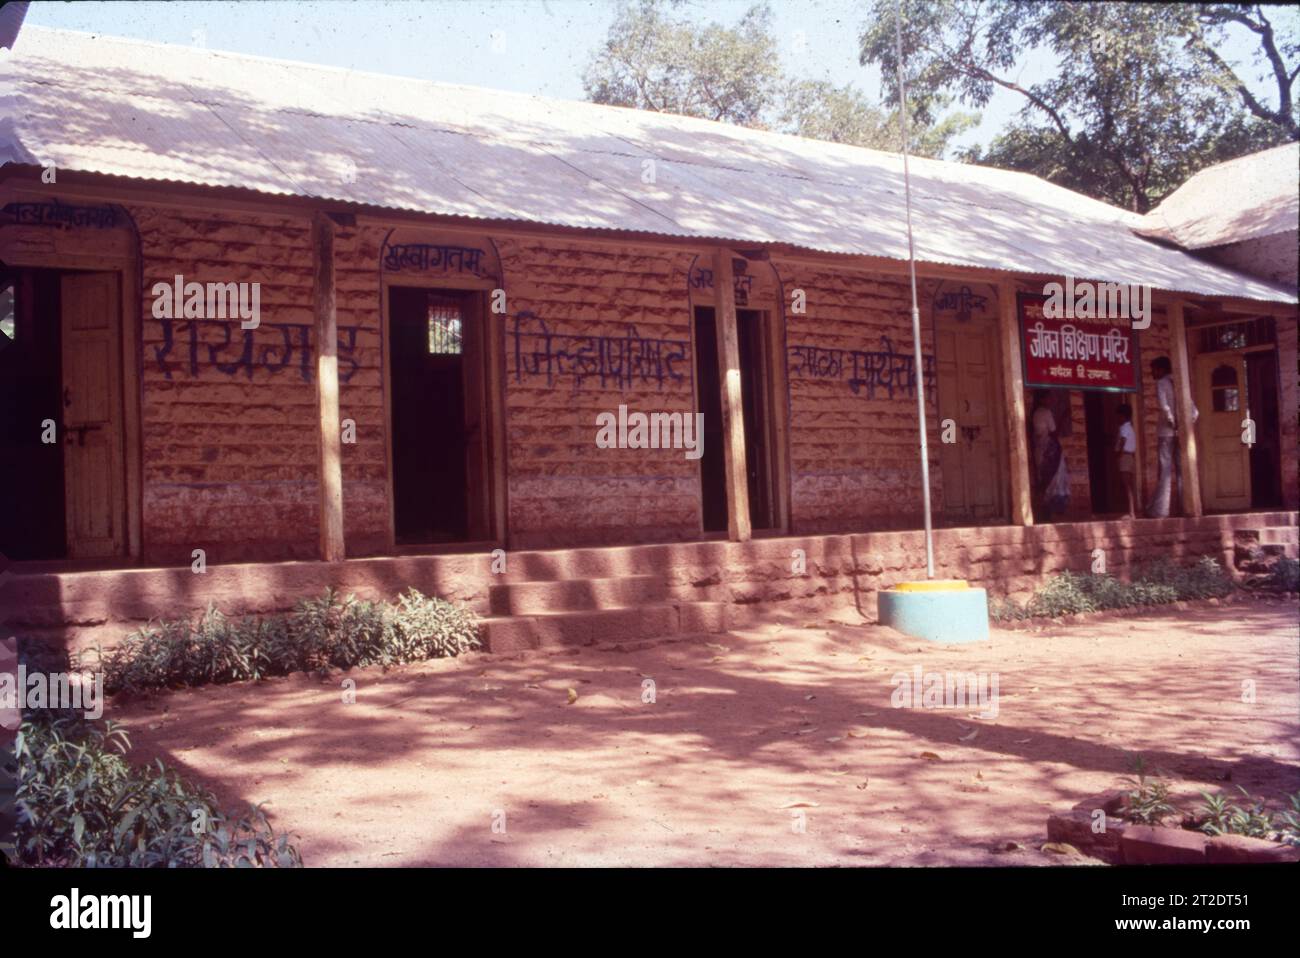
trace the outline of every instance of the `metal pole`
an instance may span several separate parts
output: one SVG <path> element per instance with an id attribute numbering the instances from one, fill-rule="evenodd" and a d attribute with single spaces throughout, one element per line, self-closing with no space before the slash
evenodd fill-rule
<path id="1" fill-rule="evenodd" d="M 911 314 L 914 343 L 914 357 L 917 393 L 923 502 L 927 578 L 934 579 L 934 563 L 926 413 L 920 321 L 918 302 L 910 191 L 909 153 L 909 125 L 905 86 L 901 29 L 901 0 L 896 0 L 896 45 L 898 80 L 900 99 L 900 121 L 905 193 L 905 203 L 911 295 Z"/>

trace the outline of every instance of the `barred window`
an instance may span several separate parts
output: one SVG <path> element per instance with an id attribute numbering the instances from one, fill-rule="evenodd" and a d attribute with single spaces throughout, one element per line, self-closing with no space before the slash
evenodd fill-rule
<path id="1" fill-rule="evenodd" d="M 1276 338 L 1274 317 L 1266 316 L 1252 319 L 1209 327 L 1201 330 L 1200 352 L 1211 352 L 1246 348 L 1274 343 Z"/>
<path id="2" fill-rule="evenodd" d="M 430 295 L 428 303 L 428 353 L 438 355 L 458 355 L 462 353 L 462 317 L 460 304 L 456 301 Z"/>

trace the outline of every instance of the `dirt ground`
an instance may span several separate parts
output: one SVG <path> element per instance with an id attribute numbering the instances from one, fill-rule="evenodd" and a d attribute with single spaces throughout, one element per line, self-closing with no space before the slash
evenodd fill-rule
<path id="1" fill-rule="evenodd" d="M 204 688 L 108 708 L 107 716 L 129 725 L 137 759 L 163 757 L 229 801 L 266 802 L 276 828 L 296 832 L 307 865 L 1037 865 L 1072 861 L 1040 850 L 1048 814 L 1121 783 L 1137 754 L 1166 771 L 1180 792 L 1242 787 L 1275 798 L 1300 789 L 1300 630 L 1295 602 L 1275 599 L 1050 625 L 1038 631 L 994 631 L 991 642 L 966 646 L 932 646 L 879 627 L 849 624 L 846 612 L 814 622 L 806 616 L 722 635 L 632 649 L 576 649 L 505 657 L 480 654 L 395 669 Z M 894 708 L 892 676 L 928 672 L 997 673 L 997 717 L 980 717 L 980 708 Z M 356 680 L 356 702 L 344 704 L 340 682 Z M 1254 683 L 1254 702 L 1242 701 L 1246 682 Z"/>

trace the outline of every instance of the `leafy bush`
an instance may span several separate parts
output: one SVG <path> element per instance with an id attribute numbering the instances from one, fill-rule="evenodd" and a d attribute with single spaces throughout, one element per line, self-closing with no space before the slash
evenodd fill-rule
<path id="1" fill-rule="evenodd" d="M 1231 802 L 1222 793 L 1215 795 L 1202 791 L 1204 818 L 1199 830 L 1211 835 L 1234 834 L 1279 841 L 1289 844 L 1300 846 L 1300 791 L 1289 797 L 1289 809 L 1275 815 L 1269 811 L 1264 801 L 1252 798 L 1244 787 L 1237 786 L 1247 804 L 1241 805 Z"/>
<path id="2" fill-rule="evenodd" d="M 1277 559 L 1269 573 L 1268 579 L 1265 584 L 1267 588 L 1285 592 L 1300 592 L 1300 560 L 1282 556 Z"/>
<path id="3" fill-rule="evenodd" d="M 367 601 L 329 591 L 319 598 L 300 600 L 291 614 L 231 619 L 211 605 L 197 620 L 182 619 L 153 623 L 130 635 L 109 651 L 96 650 L 94 666 L 103 672 L 107 693 L 253 680 L 295 672 L 380 665 L 384 667 L 441 656 L 456 655 L 479 646 L 477 619 L 473 612 L 440 599 L 424 596 L 412 587 L 394 604 Z"/>
<path id="4" fill-rule="evenodd" d="M 406 593 L 400 596 L 393 612 L 393 619 L 401 644 L 401 651 L 408 661 L 436 657 L 455 656 L 478 647 L 480 643 L 475 620 L 471 612 L 447 602 L 425 596 L 411 587 Z"/>
<path id="5" fill-rule="evenodd" d="M 1148 825 L 1158 825 L 1167 817 L 1176 814 L 1178 810 L 1170 800 L 1168 785 L 1161 778 L 1161 773 L 1157 770 L 1149 774 L 1143 758 L 1136 759 L 1134 775 L 1123 780 L 1134 787 L 1126 793 L 1125 817 L 1136 823 Z"/>
<path id="6" fill-rule="evenodd" d="M 995 622 L 1038 617 L 1051 617 L 1113 609 L 1153 606 L 1181 600 L 1225 596 L 1236 588 L 1235 583 L 1214 558 L 1205 556 L 1192 566 L 1185 569 L 1168 560 L 1160 560 L 1139 569 L 1128 583 L 1107 574 L 1078 573 L 1067 571 L 1054 576 L 1022 606 L 1007 598 L 993 605 L 989 614 Z"/>
<path id="7" fill-rule="evenodd" d="M 16 739 L 17 785 L 15 799 L 17 818 L 13 856 L 19 865 L 67 867 L 293 867 L 301 865 L 301 857 L 286 835 L 277 838 L 260 806 L 239 817 L 222 811 L 211 794 L 189 783 L 159 761 L 154 766 L 132 767 L 124 757 L 130 746 L 126 732 L 112 722 L 92 722 L 74 714 L 42 712 L 22 723 Z"/>

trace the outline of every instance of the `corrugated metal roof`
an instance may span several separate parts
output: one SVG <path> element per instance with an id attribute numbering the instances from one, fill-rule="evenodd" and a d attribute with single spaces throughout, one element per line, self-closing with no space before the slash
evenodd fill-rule
<path id="1" fill-rule="evenodd" d="M 1142 234 L 1166 239 L 1186 249 L 1204 249 L 1300 229 L 1300 143 L 1291 143 L 1222 163 L 1199 171 L 1147 215 L 1138 230 Z"/>
<path id="2" fill-rule="evenodd" d="M 792 244 L 823 252 L 906 259 L 901 156 L 693 119 L 163 44 L 28 27 L 0 69 L 0 159 L 54 162 L 61 169 L 254 190 L 430 213 L 764 244 Z M 1295 302 L 1295 294 L 1136 236 L 1141 217 L 1021 173 L 917 158 L 911 167 L 917 256 L 927 262 L 1127 282 L 1192 293 Z"/>

